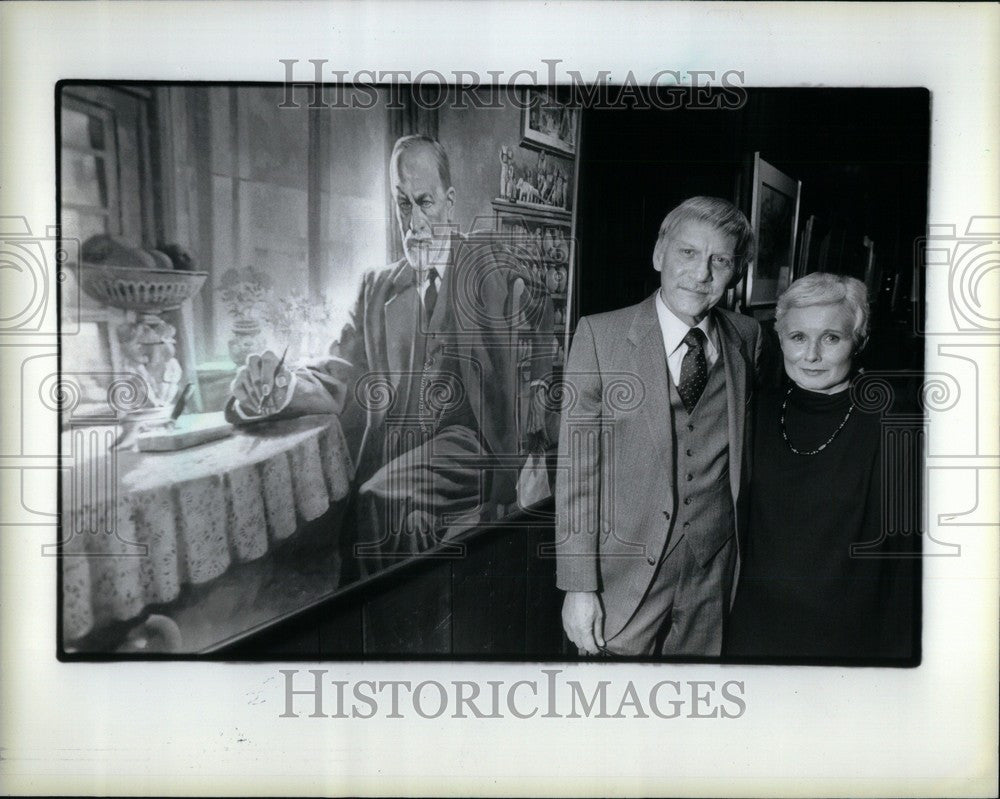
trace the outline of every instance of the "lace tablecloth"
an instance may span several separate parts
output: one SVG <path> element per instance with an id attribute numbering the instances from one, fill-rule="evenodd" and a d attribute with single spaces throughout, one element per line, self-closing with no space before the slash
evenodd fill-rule
<path id="1" fill-rule="evenodd" d="M 232 563 L 260 559 L 272 545 L 293 534 L 300 525 L 323 514 L 333 502 L 347 496 L 353 469 L 339 422 L 326 416 L 286 420 L 239 431 L 225 439 L 169 453 L 108 452 L 115 428 L 75 428 L 63 434 L 63 455 L 74 463 L 63 479 L 62 596 L 64 640 L 71 641 L 110 621 L 132 619 L 148 605 L 173 601 L 185 583 L 202 584 L 224 573 Z"/>

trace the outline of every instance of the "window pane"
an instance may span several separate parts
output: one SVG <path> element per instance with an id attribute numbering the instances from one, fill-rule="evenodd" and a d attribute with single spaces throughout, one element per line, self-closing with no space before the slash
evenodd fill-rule
<path id="1" fill-rule="evenodd" d="M 103 157 L 86 154 L 63 147 L 62 156 L 62 180 L 63 202 L 89 205 L 107 208 L 108 199 L 106 172 Z"/>
<path id="2" fill-rule="evenodd" d="M 99 117 L 91 115 L 69 108 L 64 107 L 62 115 L 62 138 L 63 144 L 83 148 L 104 149 L 104 123 Z"/>
<path id="3" fill-rule="evenodd" d="M 62 236 L 67 239 L 76 239 L 82 243 L 92 236 L 109 232 L 107 224 L 107 216 L 95 213 L 89 213 L 75 209 L 64 208 L 62 215 Z"/>

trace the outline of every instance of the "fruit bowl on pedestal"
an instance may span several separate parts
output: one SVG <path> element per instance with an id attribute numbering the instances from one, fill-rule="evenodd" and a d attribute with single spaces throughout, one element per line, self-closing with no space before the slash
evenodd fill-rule
<path id="1" fill-rule="evenodd" d="M 85 262 L 81 266 L 80 273 L 82 289 L 90 296 L 101 303 L 127 311 L 157 313 L 178 308 L 184 301 L 197 294 L 208 276 L 208 272 L 165 269 L 152 269 Z"/>

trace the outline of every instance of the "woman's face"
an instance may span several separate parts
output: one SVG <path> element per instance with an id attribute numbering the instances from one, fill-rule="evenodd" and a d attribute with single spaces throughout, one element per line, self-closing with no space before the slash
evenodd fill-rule
<path id="1" fill-rule="evenodd" d="M 780 341 L 786 374 L 800 387 L 810 391 L 825 393 L 834 393 L 846 387 L 853 359 L 854 345 L 852 337 L 853 321 L 843 304 L 828 304 L 789 309 L 783 317 Z"/>

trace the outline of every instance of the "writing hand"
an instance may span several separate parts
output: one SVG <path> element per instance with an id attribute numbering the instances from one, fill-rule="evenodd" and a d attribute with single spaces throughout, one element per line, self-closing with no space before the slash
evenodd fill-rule
<path id="1" fill-rule="evenodd" d="M 278 356 L 269 350 L 261 354 L 248 356 L 246 364 L 238 370 L 230 388 L 232 394 L 245 413 L 255 413 L 261 415 L 271 414 L 284 404 L 291 376 L 290 372 L 281 364 Z"/>

